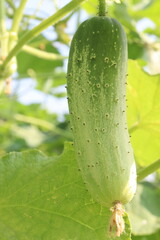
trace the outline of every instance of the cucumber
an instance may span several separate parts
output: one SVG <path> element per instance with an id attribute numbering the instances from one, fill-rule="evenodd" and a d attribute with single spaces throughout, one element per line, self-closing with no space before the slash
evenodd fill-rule
<path id="1" fill-rule="evenodd" d="M 99 17 L 97 16 L 83 22 L 79 27 L 72 40 L 69 57 L 67 79 L 67 88 L 71 127 L 74 138 L 74 144 L 76 155 L 81 173 L 85 184 L 93 199 L 102 205 L 108 207 L 113 207 L 113 211 L 119 205 L 128 203 L 134 196 L 136 189 L 136 169 L 133 151 L 131 145 L 127 126 L 126 113 L 126 84 L 127 62 L 127 42 L 125 33 L 121 24 L 115 19 L 107 17 Z"/>

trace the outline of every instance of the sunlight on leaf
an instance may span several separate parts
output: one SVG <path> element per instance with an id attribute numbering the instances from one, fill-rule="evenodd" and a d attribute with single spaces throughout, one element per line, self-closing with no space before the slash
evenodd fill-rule
<path id="1" fill-rule="evenodd" d="M 137 162 L 141 165 L 146 165 L 158 159 L 160 155 L 160 140 L 159 142 L 160 136 L 160 75 L 152 76 L 149 75 L 143 71 L 141 69 L 137 62 L 130 60 L 129 63 L 128 76 L 127 99 L 128 106 L 127 113 L 128 119 L 128 123 L 131 135 L 131 140 L 135 154 Z"/>

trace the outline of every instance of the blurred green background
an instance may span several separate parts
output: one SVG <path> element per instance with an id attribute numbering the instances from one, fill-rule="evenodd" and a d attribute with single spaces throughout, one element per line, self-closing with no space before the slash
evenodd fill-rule
<path id="1" fill-rule="evenodd" d="M 0 104 L 1 111 L 0 114 L 0 137 L 1 141 L 0 150 L 1 154 L 12 151 L 21 151 L 30 148 L 37 148 L 43 150 L 48 156 L 55 152 L 60 153 L 63 148 L 63 141 L 72 139 L 68 124 L 68 110 L 65 85 L 66 83 L 67 59 L 63 61 L 59 60 L 52 61 L 37 57 L 25 51 L 21 51 L 17 56 L 18 64 L 18 72 L 13 76 L 12 87 L 12 94 L 9 96 L 1 95 Z M 119 4 L 109 4 L 108 11 L 109 16 L 117 18 L 123 25 L 127 34 L 128 40 L 128 53 L 129 59 L 133 59 L 143 69 L 153 75 L 160 73 L 160 41 L 159 43 L 160 32 L 159 27 L 160 23 L 159 12 L 160 2 L 157 0 L 150 0 L 144 1 L 134 0 L 126 1 Z M 30 46 L 53 53 L 59 53 L 64 56 L 68 56 L 70 42 L 75 31 L 81 22 L 89 17 L 97 14 L 97 0 L 89 0 L 54 26 L 49 28 L 29 43 Z M 19 37 L 52 13 L 63 6 L 70 1 L 47 0 L 43 1 L 33 1 L 29 0 L 19 29 Z M 11 24 L 15 9 L 18 5 L 20 1 L 6 1 L 6 7 L 8 18 L 7 23 L 9 27 Z M 133 107 L 129 104 L 129 112 L 128 116 L 130 128 L 137 121 L 135 112 L 135 119 L 130 121 L 131 115 L 133 111 Z M 144 86 L 147 89 L 144 93 L 146 99 L 151 98 L 149 90 L 150 86 Z M 137 85 L 141 81 L 142 77 L 136 76 Z M 159 126 L 157 122 L 157 131 L 160 132 Z M 145 91 L 142 84 L 141 92 Z M 158 121 L 158 116 L 154 116 Z"/>

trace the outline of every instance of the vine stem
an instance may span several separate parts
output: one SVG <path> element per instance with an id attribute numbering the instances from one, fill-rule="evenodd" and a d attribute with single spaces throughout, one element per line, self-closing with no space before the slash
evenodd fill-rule
<path id="1" fill-rule="evenodd" d="M 136 121 L 138 122 L 136 122 L 129 128 L 129 132 L 130 134 L 135 131 L 140 127 L 140 122 Z"/>
<path id="2" fill-rule="evenodd" d="M 106 1 L 104 0 L 99 0 L 99 10 L 98 15 L 101 16 L 105 16 L 106 14 Z"/>
<path id="3" fill-rule="evenodd" d="M 3 35 L 4 32 L 6 32 L 5 17 L 5 1 L 4 0 L 0 0 L 0 31 Z"/>
<path id="4" fill-rule="evenodd" d="M 73 0 L 55 13 L 55 14 L 44 20 L 38 25 L 31 30 L 22 37 L 15 46 L 10 52 L 7 57 L 4 61 L 1 67 L 4 69 L 10 61 L 20 50 L 25 44 L 39 34 L 44 30 L 57 22 L 74 9 L 78 6 L 81 5 L 79 4 L 83 2 L 86 0 Z"/>
<path id="5" fill-rule="evenodd" d="M 5 6 L 5 2 L 4 0 L 0 0 L 0 44 L 1 46 L 0 59 L 4 60 L 4 59 L 7 55 L 7 49 L 8 39 L 8 35 L 6 27 L 6 19 Z"/>
<path id="6" fill-rule="evenodd" d="M 158 159 L 158 160 L 154 162 L 138 172 L 137 176 L 137 180 L 138 182 L 142 180 L 149 175 L 153 173 L 160 168 L 160 159 Z"/>
<path id="7" fill-rule="evenodd" d="M 12 0 L 6 0 L 6 1 L 10 7 L 14 10 L 16 9 L 16 8 Z"/>
<path id="8" fill-rule="evenodd" d="M 16 45 L 18 38 L 18 32 L 20 23 L 22 19 L 25 7 L 28 0 L 21 0 L 20 3 L 19 7 L 15 10 L 14 16 L 13 20 L 12 25 L 9 36 L 8 48 L 8 52 Z"/>
<path id="9" fill-rule="evenodd" d="M 36 57 L 48 60 L 63 60 L 68 58 L 59 54 L 52 53 L 43 51 L 33 47 L 26 45 L 25 44 L 22 48 L 22 50 L 26 52 L 31 54 L 32 55 L 36 56 Z"/>
<path id="10" fill-rule="evenodd" d="M 32 117 L 27 116 L 20 114 L 15 114 L 13 118 L 17 121 L 23 122 L 35 125 L 35 126 L 42 127 L 48 130 L 53 131 L 53 132 L 62 136 L 68 139 L 72 139 L 72 135 L 66 131 L 57 127 L 53 125 L 53 123 L 48 122 L 44 120 L 39 119 Z"/>
<path id="11" fill-rule="evenodd" d="M 26 4 L 28 0 L 21 0 L 20 4 L 16 11 L 15 11 L 12 25 L 11 30 L 13 32 L 18 32 L 19 27 L 21 20 L 23 16 L 23 14 Z"/>

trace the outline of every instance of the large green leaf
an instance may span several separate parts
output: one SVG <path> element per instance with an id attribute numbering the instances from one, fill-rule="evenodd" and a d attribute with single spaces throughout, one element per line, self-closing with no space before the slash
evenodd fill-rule
<path id="1" fill-rule="evenodd" d="M 128 211 L 132 227 L 132 233 L 136 235 L 146 235 L 155 233 L 156 231 L 160 229 L 160 210 L 159 206 L 160 200 L 160 190 L 155 187 L 151 184 L 147 183 L 143 182 L 145 183 L 138 184 L 138 186 L 136 194 L 132 202 L 127 205 L 127 211 Z"/>
<path id="2" fill-rule="evenodd" d="M 131 136 L 131 140 L 134 150 L 137 161 L 140 165 L 146 165 L 158 159 L 160 155 L 160 140 L 159 142 L 160 136 L 160 75 L 155 76 L 151 76 L 144 72 L 140 67 L 136 61 L 129 60 L 129 67 L 128 74 L 129 72 L 128 81 L 128 95 L 127 93 L 128 105 L 129 107 L 127 112 L 128 116 L 128 122 L 130 130 Z"/>
<path id="3" fill-rule="evenodd" d="M 0 162 L 0 213 L 1 217 L 0 224 L 0 238 L 4 240 L 38 240 L 42 239 L 47 240 L 83 240 L 104 240 L 108 239 L 106 234 L 107 230 L 107 222 L 109 222 L 110 215 L 110 211 L 102 207 L 98 204 L 94 202 L 87 191 L 83 182 L 74 157 L 74 153 L 71 144 L 67 144 L 63 153 L 61 156 L 53 158 L 48 158 L 38 151 L 33 150 L 20 153 L 11 153 L 3 157 Z M 113 238 L 119 240 L 130 240 L 130 225 L 127 216 L 125 216 L 126 228 L 126 232 L 119 238 Z"/>

